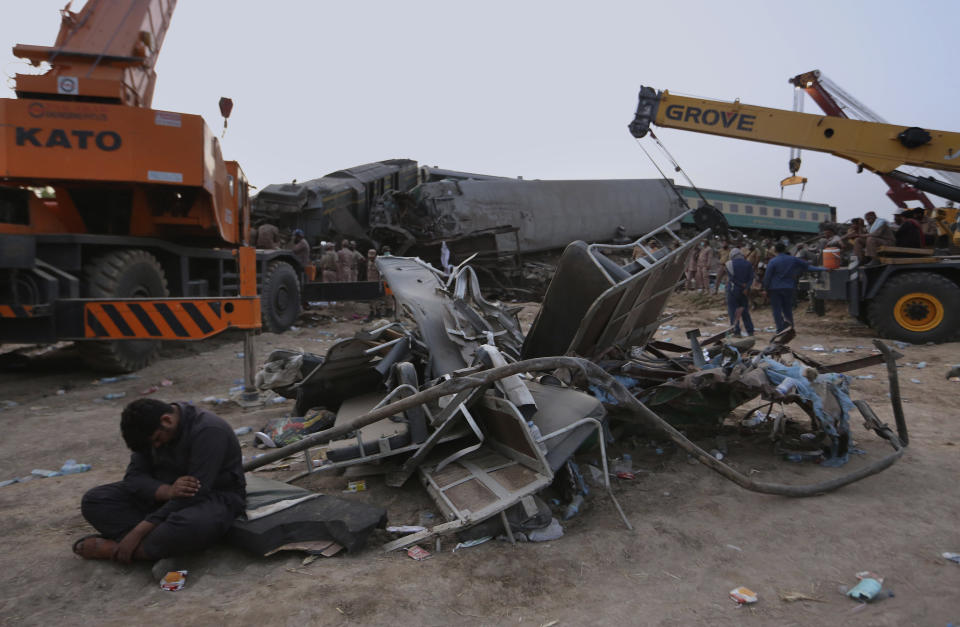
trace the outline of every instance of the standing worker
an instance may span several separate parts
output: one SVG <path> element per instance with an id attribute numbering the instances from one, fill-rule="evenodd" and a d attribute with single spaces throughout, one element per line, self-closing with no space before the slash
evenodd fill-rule
<path id="1" fill-rule="evenodd" d="M 355 260 L 349 246 L 349 241 L 344 239 L 341 243 L 341 249 L 337 251 L 338 261 L 338 281 L 343 282 L 352 282 L 356 280 L 355 271 Z"/>
<path id="2" fill-rule="evenodd" d="M 727 279 L 727 263 L 731 258 L 732 251 L 731 250 L 728 242 L 724 241 L 719 251 L 718 250 L 717 260 L 718 264 L 716 276 L 716 281 L 714 289 L 715 294 L 719 293 L 720 284 Z"/>
<path id="3" fill-rule="evenodd" d="M 685 279 L 684 287 L 685 291 L 691 291 L 695 288 L 696 276 L 696 262 L 698 254 L 698 250 L 694 250 L 688 256 L 684 271 Z"/>
<path id="4" fill-rule="evenodd" d="M 307 280 L 313 281 L 315 277 L 315 268 L 312 263 L 311 258 L 311 249 L 309 244 L 306 240 L 302 230 L 296 229 L 293 233 L 293 240 L 292 251 L 294 256 L 304 269 Z"/>
<path id="5" fill-rule="evenodd" d="M 376 266 L 377 253 L 375 249 L 368 249 L 366 264 L 367 269 L 366 280 L 380 282 L 380 274 L 378 269 Z"/>
<path id="6" fill-rule="evenodd" d="M 727 276 L 726 291 L 726 302 L 734 335 L 741 335 L 740 322 L 743 321 L 745 336 L 754 336 L 754 327 L 750 313 L 749 302 L 750 290 L 755 278 L 753 266 L 747 261 L 739 248 L 732 248 L 729 253 L 730 258 L 725 264 L 725 271 Z"/>
<path id="7" fill-rule="evenodd" d="M 715 258 L 714 249 L 706 242 L 701 242 L 701 249 L 697 255 L 696 266 L 697 288 L 698 293 L 703 292 L 709 292 L 710 282 L 709 274 Z"/>
<path id="8" fill-rule="evenodd" d="M 747 242 L 745 259 L 750 263 L 753 268 L 755 273 L 761 260 L 761 254 L 758 247 L 753 241 Z"/>
<path id="9" fill-rule="evenodd" d="M 801 273 L 808 271 L 826 271 L 827 268 L 812 265 L 808 262 L 788 254 L 785 245 L 781 242 L 777 242 L 774 247 L 777 254 L 767 265 L 763 278 L 763 286 L 769 297 L 776 327 L 777 333 L 794 326 L 793 312 L 796 282 Z"/>
<path id="10" fill-rule="evenodd" d="M 270 250 L 278 249 L 279 235 L 279 229 L 275 225 L 265 222 L 258 227 L 257 234 L 257 245 L 259 249 Z"/>
<path id="11" fill-rule="evenodd" d="M 349 246 L 354 256 L 355 276 L 354 281 L 363 281 L 367 280 L 367 261 L 365 256 L 357 250 L 357 243 L 355 240 L 351 240 Z"/>
<path id="12" fill-rule="evenodd" d="M 331 283 L 338 281 L 338 258 L 331 242 L 324 242 L 322 245 L 322 252 L 320 260 L 321 278 L 322 282 Z"/>

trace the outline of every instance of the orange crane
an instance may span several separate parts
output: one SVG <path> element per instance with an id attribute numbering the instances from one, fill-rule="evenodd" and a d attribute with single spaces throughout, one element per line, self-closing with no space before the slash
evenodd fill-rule
<path id="1" fill-rule="evenodd" d="M 42 75 L 16 75 L 16 98 L 0 100 L 0 342 L 39 343 L 76 339 L 87 363 L 107 371 L 136 371 L 157 356 L 161 340 L 197 340 L 230 328 L 257 329 L 262 317 L 268 329 L 280 331 L 292 324 L 300 310 L 300 266 L 288 251 L 256 251 L 246 244 L 250 227 L 248 184 L 237 161 L 224 161 L 219 141 L 200 116 L 150 109 L 156 78 L 154 67 L 177 0 L 89 0 L 80 11 L 62 10 L 60 30 L 53 46 L 15 45 L 14 54 L 35 64 L 50 64 Z"/>

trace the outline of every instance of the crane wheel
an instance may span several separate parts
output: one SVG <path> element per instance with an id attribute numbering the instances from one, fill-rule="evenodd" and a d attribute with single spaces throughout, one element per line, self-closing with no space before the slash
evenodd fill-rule
<path id="1" fill-rule="evenodd" d="M 269 264 L 261 282 L 261 298 L 262 320 L 265 330 L 277 333 L 282 333 L 295 323 L 300 312 L 300 286 L 299 279 L 295 270 L 289 263 L 281 261 L 275 261 Z"/>
<path id="2" fill-rule="evenodd" d="M 960 333 L 960 286 L 945 276 L 928 272 L 905 272 L 893 276 L 881 289 L 868 306 L 869 323 L 882 337 L 919 344 L 930 342 L 939 343 L 954 340 Z"/>
<path id="3" fill-rule="evenodd" d="M 153 255 L 143 250 L 135 249 L 114 250 L 92 260 L 84 266 L 82 289 L 85 296 L 91 298 L 162 298 L 168 296 L 167 282 L 162 267 Z M 161 345 L 160 340 L 123 340 L 119 341 L 79 341 L 80 352 L 84 361 L 93 369 L 111 373 L 131 372 L 144 368 L 157 358 Z"/>

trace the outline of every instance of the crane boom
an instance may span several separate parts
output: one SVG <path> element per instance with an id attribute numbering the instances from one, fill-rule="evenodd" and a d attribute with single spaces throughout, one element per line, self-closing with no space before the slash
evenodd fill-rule
<path id="1" fill-rule="evenodd" d="M 913 177 L 895 170 L 905 165 L 960 173 L 960 133 L 810 114 L 744 104 L 738 101 L 728 102 L 676 95 L 641 86 L 638 107 L 629 131 L 637 138 L 645 136 L 653 125 L 829 153 L 854 162 L 861 168 L 909 182 L 920 189 L 953 200 L 960 201 L 960 187 L 928 178 Z"/>
<path id="2" fill-rule="evenodd" d="M 35 66 L 43 62 L 50 63 L 50 70 L 40 75 L 17 74 L 16 79 L 16 93 L 19 98 L 105 103 L 150 108 L 156 80 L 155 64 L 171 19 L 177 0 L 89 0 L 79 12 L 69 10 L 70 2 L 61 12 L 61 25 L 54 46 L 17 45 L 12 49 L 15 56 L 26 59 Z"/>
<path id="3" fill-rule="evenodd" d="M 825 76 L 818 69 L 793 76 L 789 81 L 798 90 L 805 92 L 829 116 L 858 119 L 866 121 L 886 123 L 886 121 L 862 103 L 846 92 Z M 901 208 L 908 208 L 907 201 L 919 201 L 925 209 L 934 209 L 934 203 L 923 193 L 908 183 L 885 174 L 879 174 L 889 188 L 886 194 L 891 201 Z"/>

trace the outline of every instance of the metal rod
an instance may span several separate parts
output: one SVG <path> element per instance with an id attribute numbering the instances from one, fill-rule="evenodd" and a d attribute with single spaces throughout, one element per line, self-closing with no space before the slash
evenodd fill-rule
<path id="1" fill-rule="evenodd" d="M 898 435 L 901 442 L 904 446 L 908 445 L 909 441 L 906 423 L 901 400 L 896 360 L 902 355 L 890 349 L 885 343 L 878 339 L 872 341 L 884 357 L 887 369 L 889 382 L 889 388 L 891 403 L 896 423 Z"/>
<path id="2" fill-rule="evenodd" d="M 511 528 L 506 514 L 506 510 L 501 510 L 500 515 L 501 520 L 505 530 L 507 536 L 511 544 L 515 546 L 516 541 Z"/>
<path id="3" fill-rule="evenodd" d="M 244 357 L 243 361 L 244 389 L 242 396 L 243 401 L 250 402 L 258 400 L 259 394 L 255 386 L 254 379 L 255 367 L 256 369 L 255 348 L 252 330 L 247 330 L 244 334 Z"/>

